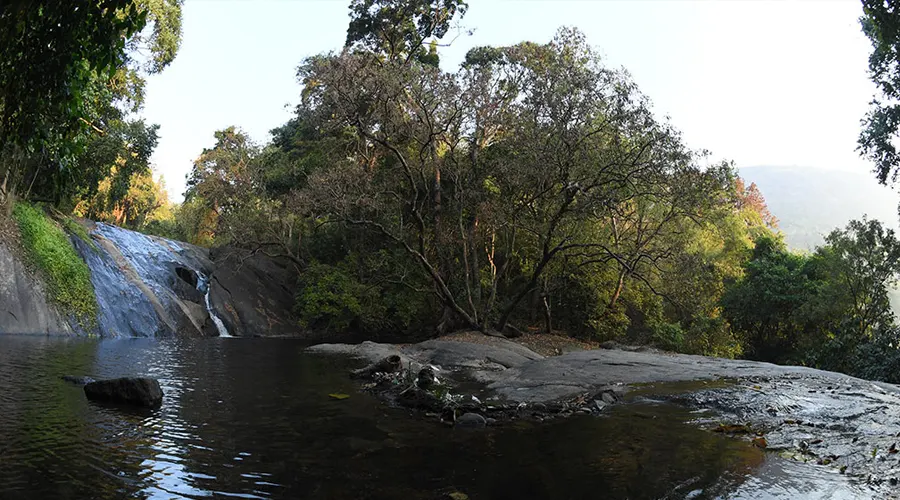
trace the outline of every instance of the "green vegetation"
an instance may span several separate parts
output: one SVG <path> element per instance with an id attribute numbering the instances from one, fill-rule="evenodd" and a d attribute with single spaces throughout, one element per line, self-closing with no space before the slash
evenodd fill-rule
<path id="1" fill-rule="evenodd" d="M 659 118 L 626 71 L 608 67 L 578 29 L 561 29 L 550 42 L 472 48 L 458 68 L 441 68 L 439 48 L 469 8 L 463 0 L 352 0 L 343 50 L 306 57 L 297 68 L 300 104 L 266 144 L 254 144 L 237 126 L 220 130 L 194 163 L 183 205 L 170 205 L 163 183 L 153 177 L 148 161 L 158 141 L 158 127 L 133 118 L 142 105 L 144 76 L 160 71 L 175 58 L 181 37 L 181 1 L 117 0 L 103 3 L 78 1 L 81 23 L 58 23 L 71 4 L 43 1 L 36 13 L 17 0 L 0 8 L 0 70 L 17 81 L 0 78 L 0 203 L 19 197 L 51 201 L 62 211 L 201 245 L 226 245 L 290 262 L 298 272 L 295 310 L 304 328 L 333 332 L 435 334 L 464 329 L 515 336 L 526 330 L 655 345 L 675 351 L 810 365 L 883 380 L 900 381 L 900 334 L 886 297 L 900 274 L 900 246 L 894 233 L 875 220 L 852 221 L 809 255 L 789 251 L 758 187 L 744 182 L 729 162 L 711 163 L 704 152 L 689 147 L 673 124 Z M 863 30 L 873 43 L 870 71 L 885 99 L 875 102 L 860 140 L 861 153 L 875 160 L 880 181 L 896 177 L 898 158 L 892 142 L 900 125 L 900 55 L 895 6 L 864 0 Z M 33 207 L 20 203 L 15 210 L 30 253 L 47 276 L 57 300 L 82 316 L 96 310 L 84 291 L 89 282 L 61 231 Z M 80 228 L 63 219 L 68 230 L 84 238 Z"/>
<path id="2" fill-rule="evenodd" d="M 67 232 L 78 237 L 83 242 L 89 246 L 94 252 L 99 251 L 99 248 L 96 244 L 90 237 L 86 229 L 80 224 L 70 217 L 63 216 L 60 221 L 64 228 Z"/>
<path id="3" fill-rule="evenodd" d="M 50 297 L 62 306 L 63 311 L 76 317 L 83 326 L 90 327 L 96 320 L 98 309 L 88 267 L 76 252 L 65 232 L 46 216 L 42 210 L 26 203 L 16 203 L 13 214 L 18 224 L 28 257 L 42 273 L 48 286 Z"/>
<path id="4" fill-rule="evenodd" d="M 780 363 L 804 364 L 864 377 L 896 382 L 900 381 L 900 373 L 895 370 L 900 364 L 900 334 L 888 297 L 889 290 L 895 288 L 900 271 L 900 243 L 893 230 L 885 229 L 878 221 L 850 221 L 846 228 L 833 231 L 812 255 L 790 253 L 781 241 L 766 237 L 758 239 L 752 257 L 745 265 L 745 277 L 729 288 L 723 300 L 725 316 L 736 330 L 744 331 L 749 357 Z"/>
<path id="5" fill-rule="evenodd" d="M 145 76 L 163 70 L 175 57 L 181 38 L 181 0 L 42 0 L 38 1 L 12 0 L 0 4 L 0 204 L 9 204 L 17 198 L 34 199 L 50 202 L 65 211 L 94 198 L 102 181 L 108 184 L 104 201 L 114 203 L 126 197 L 133 177 L 149 173 L 149 159 L 157 143 L 159 128 L 134 117 L 143 105 Z"/>
<path id="6" fill-rule="evenodd" d="M 855 221 L 835 232 L 811 255 L 788 252 L 759 188 L 740 179 L 730 163 L 709 165 L 704 155 L 687 147 L 672 124 L 655 119 L 647 100 L 624 72 L 606 67 L 578 30 L 562 29 L 550 43 L 474 48 L 455 72 L 438 68 L 438 41 L 469 8 L 460 1 L 353 0 L 345 51 L 308 57 L 298 69 L 302 100 L 291 120 L 273 131 L 269 144 L 254 144 L 235 126 L 216 132 L 216 143 L 202 152 L 190 175 L 185 205 L 174 211 L 168 228 L 190 242 L 233 246 L 288 260 L 300 270 L 295 309 L 305 328 L 335 332 L 353 330 L 369 334 L 470 329 L 516 335 L 522 331 L 563 331 L 575 336 L 651 344 L 675 351 L 810 365 L 894 381 L 899 339 L 886 296 L 900 270 L 896 237 L 876 221 Z"/>
<path id="7" fill-rule="evenodd" d="M 273 131 L 270 144 L 254 145 L 238 127 L 217 131 L 215 144 L 201 153 L 189 178 L 186 200 L 169 226 L 189 242 L 237 246 L 291 261 L 300 272 L 295 305 L 303 326 L 314 330 L 417 333 L 471 329 L 515 335 L 524 329 L 563 330 L 578 336 L 656 344 L 682 351 L 732 356 L 741 355 L 744 341 L 722 316 L 719 301 L 728 284 L 740 278 L 756 237 L 773 232 L 775 222 L 755 186 L 745 186 L 729 163 L 708 166 L 704 155 L 686 147 L 675 127 L 655 119 L 645 98 L 625 72 L 606 67 L 578 30 L 564 29 L 549 43 L 473 48 L 460 68 L 452 73 L 436 67 L 438 41 L 468 9 L 462 2 L 368 0 L 353 2 L 345 51 L 309 57 L 298 69 L 302 101 L 289 122 Z"/>
<path id="8" fill-rule="evenodd" d="M 875 172 L 880 182 L 884 184 L 896 182 L 900 173 L 900 155 L 896 147 L 896 140 L 900 132 L 900 106 L 896 103 L 900 95 L 900 42 L 900 7 L 896 3 L 876 0 L 862 0 L 863 14 L 860 20 L 863 32 L 872 44 L 872 51 L 869 58 L 869 71 L 871 79 L 880 95 L 874 97 L 870 105 L 870 110 L 863 121 L 864 127 L 858 140 L 860 152 L 875 164 Z"/>

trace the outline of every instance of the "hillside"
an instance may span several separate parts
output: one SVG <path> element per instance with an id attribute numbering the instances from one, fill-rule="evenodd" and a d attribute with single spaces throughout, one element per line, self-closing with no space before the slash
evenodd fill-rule
<path id="1" fill-rule="evenodd" d="M 779 227 L 784 232 L 788 245 L 799 250 L 810 250 L 823 242 L 824 238 L 832 229 L 844 226 L 849 220 L 867 215 L 897 229 L 897 211 L 900 195 L 889 188 L 879 185 L 872 173 L 827 170 L 805 167 L 758 166 L 740 169 L 740 174 L 748 183 L 755 182 L 765 198 L 770 210 L 779 220 Z"/>

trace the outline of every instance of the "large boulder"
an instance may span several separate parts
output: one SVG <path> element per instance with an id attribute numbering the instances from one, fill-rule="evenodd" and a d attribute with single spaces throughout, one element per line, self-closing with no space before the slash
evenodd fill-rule
<path id="1" fill-rule="evenodd" d="M 232 248 L 216 248 L 209 253 L 215 267 L 210 280 L 210 299 L 211 305 L 230 333 L 235 336 L 296 336 L 303 333 L 292 310 L 294 304 L 294 291 L 298 274 L 292 262 L 282 258 L 274 258 L 258 253 L 251 253 Z"/>
<path id="2" fill-rule="evenodd" d="M 101 402 L 125 404 L 151 408 L 159 407 L 162 403 L 163 393 L 158 381 L 152 378 L 134 378 L 130 377 L 90 382 L 84 386 L 84 391 L 88 399 Z"/>
<path id="3" fill-rule="evenodd" d="M 70 334 L 74 331 L 53 304 L 49 302 L 42 281 L 33 273 L 29 272 L 14 250 L 14 245 L 6 242 L 0 233 L 0 333 L 29 334 Z M 0 219 L 0 225 L 5 222 Z"/>

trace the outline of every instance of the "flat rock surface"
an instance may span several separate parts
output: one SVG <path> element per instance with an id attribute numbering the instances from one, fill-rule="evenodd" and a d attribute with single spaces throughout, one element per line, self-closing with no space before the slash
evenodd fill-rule
<path id="1" fill-rule="evenodd" d="M 411 366 L 416 370 L 427 364 L 436 365 L 442 368 L 459 369 L 468 369 L 474 375 L 493 372 L 502 372 L 514 367 L 519 367 L 531 361 L 544 359 L 544 357 L 519 344 L 500 338 L 485 337 L 483 342 L 474 343 L 451 340 L 431 340 L 416 344 L 408 345 L 383 344 L 367 341 L 360 344 L 322 344 L 311 346 L 307 351 L 322 353 L 347 355 L 373 362 L 380 360 L 392 354 L 399 354 L 404 367 Z"/>
<path id="2" fill-rule="evenodd" d="M 574 352 L 552 357 L 544 357 L 517 343 L 500 338 L 486 338 L 486 342 L 473 343 L 438 339 L 410 345 L 397 345 L 366 342 L 359 344 L 321 344 L 310 347 L 309 352 L 344 354 L 374 362 L 392 354 L 400 354 L 404 365 L 432 364 L 447 369 L 466 369 L 470 375 L 487 384 L 487 388 L 506 399 L 518 402 L 549 402 L 612 385 L 686 381 L 791 376 L 864 385 L 871 390 L 900 395 L 900 390 L 891 384 L 865 381 L 837 373 L 796 366 L 783 366 L 767 363 L 648 351 L 602 349 Z"/>
<path id="3" fill-rule="evenodd" d="M 698 410 L 696 424 L 747 439 L 765 438 L 757 444 L 791 459 L 826 466 L 875 485 L 892 488 L 900 483 L 900 388 L 891 384 L 862 380 L 837 373 L 801 367 L 639 350 L 603 349 L 570 353 L 546 358 L 516 343 L 501 338 L 473 343 L 447 340 L 435 340 L 404 346 L 366 342 L 357 345 L 327 344 L 310 347 L 311 352 L 343 354 L 374 361 L 399 353 L 405 365 L 433 364 L 452 371 L 465 371 L 502 399 L 526 403 L 544 403 L 573 397 L 611 386 L 631 387 L 631 397 L 673 402 Z"/>

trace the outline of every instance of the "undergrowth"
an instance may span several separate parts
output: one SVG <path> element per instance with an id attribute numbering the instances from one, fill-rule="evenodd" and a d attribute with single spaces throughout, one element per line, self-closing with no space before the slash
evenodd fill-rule
<path id="1" fill-rule="evenodd" d="M 73 234 L 90 247 L 95 252 L 99 251 L 99 248 L 96 243 L 92 240 L 84 226 L 83 226 L 70 217 L 63 216 L 60 220 L 64 227 L 69 233 Z"/>
<path id="2" fill-rule="evenodd" d="M 65 313 L 75 316 L 82 326 L 88 328 L 95 325 L 98 311 L 98 307 L 90 277 L 90 272 L 85 262 L 81 259 L 64 231 L 44 214 L 42 210 L 24 202 L 19 202 L 14 207 L 13 214 L 20 230 L 22 243 L 25 249 L 27 257 L 42 273 L 46 281 L 51 299 L 60 305 Z"/>

